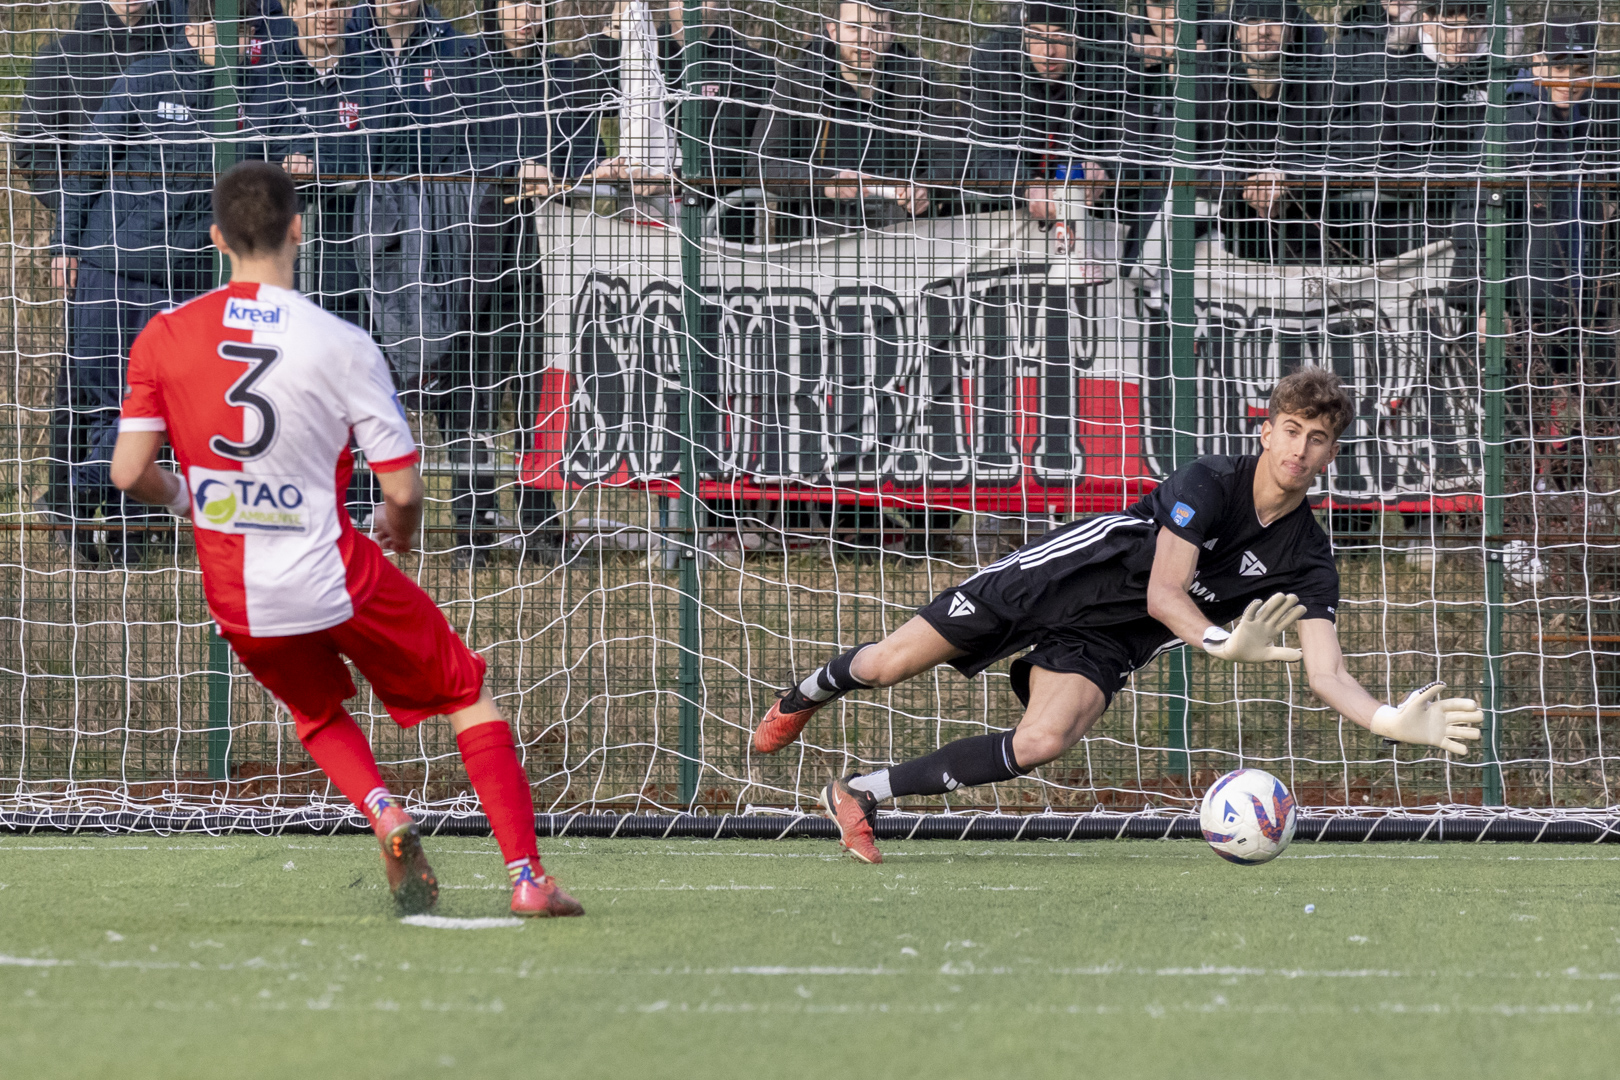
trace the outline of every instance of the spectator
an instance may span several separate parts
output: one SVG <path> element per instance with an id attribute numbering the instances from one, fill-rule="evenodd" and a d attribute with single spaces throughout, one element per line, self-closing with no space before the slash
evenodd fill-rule
<path id="1" fill-rule="evenodd" d="M 1432 0 L 1418 13 L 1418 48 L 1399 54 L 1386 54 L 1381 63 L 1382 82 L 1364 74 L 1368 91 L 1339 114 L 1336 142 L 1356 167 L 1375 167 L 1379 173 L 1469 171 L 1484 119 L 1485 87 L 1488 75 L 1489 0 Z"/>
<path id="2" fill-rule="evenodd" d="M 1540 49 L 1533 57 L 1529 98 L 1510 102 L 1504 121 L 1505 170 L 1524 180 L 1507 191 L 1509 314 L 1528 321 L 1533 358 L 1556 378 L 1581 377 L 1583 359 L 1598 361 L 1603 379 L 1613 379 L 1614 345 L 1612 331 L 1596 332 L 1615 317 L 1613 294 L 1620 267 L 1614 234 L 1620 211 L 1614 190 L 1604 184 L 1620 165 L 1620 136 L 1615 95 L 1595 92 L 1596 23 L 1579 14 L 1557 13 L 1547 17 Z M 1484 332 L 1481 296 L 1484 215 L 1482 199 L 1472 193 L 1460 201 L 1450 297 L 1456 306 L 1479 319 Z"/>
<path id="3" fill-rule="evenodd" d="M 480 94 L 484 87 L 484 50 L 477 40 L 460 33 L 425 0 L 378 0 L 357 8 L 355 22 L 370 60 L 377 65 L 377 124 L 371 135 L 372 166 L 394 176 L 468 176 L 486 160 L 478 147 Z"/>
<path id="4" fill-rule="evenodd" d="M 244 82 L 280 82 L 297 115 L 294 149 L 285 162 L 287 172 L 304 183 L 304 243 L 299 262 L 300 290 L 331 312 L 360 325 L 363 321 L 360 276 L 354 248 L 354 216 L 359 177 L 370 173 L 368 136 L 376 99 L 371 90 L 377 59 L 354 45 L 345 30 L 353 11 L 353 0 L 288 0 L 287 15 L 268 20 L 270 44 L 262 57 L 250 54 L 243 72 Z"/>
<path id="5" fill-rule="evenodd" d="M 1132 229 L 1123 255 L 1126 262 L 1136 262 L 1144 239 L 1162 208 L 1167 189 L 1156 185 L 1168 179 L 1174 151 L 1176 88 L 1178 64 L 1178 14 L 1175 0 L 1150 0 L 1142 5 L 1142 17 L 1129 37 L 1124 73 L 1122 160 L 1119 171 L 1122 181 L 1115 199 L 1121 222 Z M 1205 43 L 1198 38 L 1194 46 L 1201 51 Z"/>
<path id="6" fill-rule="evenodd" d="M 822 35 L 813 38 L 789 60 L 781 63 L 771 101 L 754 139 L 766 180 L 809 182 L 812 220 L 856 227 L 878 227 L 928 212 L 932 196 L 925 182 L 950 176 L 952 152 L 946 140 L 951 104 L 935 71 L 896 40 L 888 0 L 835 0 Z"/>
<path id="7" fill-rule="evenodd" d="M 490 62 L 486 95 L 491 104 L 486 111 L 493 121 L 485 130 L 498 171 L 519 179 L 524 194 L 541 198 L 551 193 L 553 180 L 577 178 L 602 158 L 601 142 L 590 128 L 590 66 L 551 54 L 547 46 L 546 4 L 529 0 L 501 0 L 484 11 L 484 42 Z"/>
<path id="8" fill-rule="evenodd" d="M 258 54 L 250 50 L 240 75 L 249 84 L 281 83 L 296 112 L 293 152 L 283 166 L 302 185 L 304 240 L 297 267 L 299 289 L 334 314 L 362 326 L 367 322 L 355 238 L 355 211 L 360 177 L 371 173 L 369 137 L 378 98 L 373 90 L 377 62 L 346 31 L 356 0 L 289 0 L 285 14 L 266 19 L 270 40 Z M 381 493 L 369 468 L 354 469 L 345 498 L 350 514 L 366 528 Z"/>
<path id="9" fill-rule="evenodd" d="M 36 56 L 23 88 L 23 101 L 12 146 L 13 162 L 38 200 L 52 212 L 59 210 L 65 172 L 78 146 L 88 137 L 93 119 L 115 80 L 136 60 L 167 49 L 167 30 L 155 0 L 90 0 L 81 6 L 71 29 L 46 44 Z M 71 521 L 70 463 L 83 457 L 82 431 L 73 413 L 69 360 L 64 352 L 56 377 L 52 406 L 48 489 L 36 506 L 61 523 Z M 68 256 L 59 253 L 52 259 L 52 284 L 63 296 L 69 292 L 68 278 L 72 269 Z M 97 557 L 96 545 L 75 533 L 70 544 L 90 562 Z M 54 533 L 64 543 L 70 540 L 68 533 Z"/>
<path id="10" fill-rule="evenodd" d="M 1392 74 L 1400 78 L 1405 59 L 1418 51 L 1422 28 L 1423 0 L 1366 0 L 1345 15 L 1333 44 L 1328 72 L 1335 112 L 1348 117 L 1348 124 L 1342 125 L 1334 142 L 1361 150 L 1342 154 L 1340 161 L 1353 168 L 1367 164 L 1365 149 L 1368 134 L 1356 130 L 1370 112 L 1376 113 Z"/>
<path id="11" fill-rule="evenodd" d="M 1399 70 L 1419 49 L 1422 0 L 1368 0 L 1345 15 L 1333 46 L 1326 78 L 1330 81 L 1336 129 L 1328 149 L 1330 167 L 1354 175 L 1362 174 L 1374 164 L 1373 142 L 1360 126 L 1368 116 L 1377 116 L 1393 64 Z M 1345 186 L 1329 212 L 1340 211 L 1327 225 L 1332 236 L 1359 261 L 1371 261 L 1392 256 L 1429 241 L 1425 220 L 1425 194 L 1422 190 L 1353 188 Z"/>
<path id="12" fill-rule="evenodd" d="M 1320 168 L 1329 97 L 1312 77 L 1319 54 L 1311 42 L 1311 23 L 1294 0 L 1233 0 L 1225 33 L 1217 34 L 1204 54 L 1199 83 L 1199 152 L 1206 185 L 1219 200 L 1222 231 L 1229 250 L 1240 258 L 1292 263 L 1315 262 L 1323 257 L 1321 238 L 1323 199 L 1321 186 L 1299 182 L 1300 175 Z"/>
<path id="13" fill-rule="evenodd" d="M 1384 49 L 1362 48 L 1375 27 L 1354 34 L 1334 58 L 1334 113 L 1327 165 L 1338 174 L 1361 175 L 1468 173 L 1474 168 L 1477 134 L 1484 121 L 1485 85 L 1488 72 L 1489 0 L 1423 0 L 1410 23 L 1404 22 L 1408 8 L 1392 8 L 1384 26 Z M 1446 235 L 1454 215 L 1456 188 L 1440 184 L 1415 187 L 1345 187 L 1330 212 L 1329 230 L 1340 243 L 1359 252 L 1358 262 L 1391 257 Z"/>
<path id="14" fill-rule="evenodd" d="M 473 497 L 473 462 L 487 442 L 484 434 L 469 431 L 469 413 L 462 398 L 468 376 L 456 368 L 464 365 L 472 315 L 482 300 L 473 285 L 494 280 L 493 271 L 475 268 L 475 256 L 492 256 L 477 218 L 489 187 L 479 176 L 499 169 L 501 150 L 490 119 L 492 80 L 483 43 L 458 31 L 424 0 L 378 0 L 357 10 L 356 24 L 369 60 L 375 65 L 369 111 L 371 178 L 356 199 L 357 254 L 371 331 L 389 360 L 404 403 L 432 415 L 453 470 L 452 513 L 459 535 L 456 558 L 463 565 L 473 560 L 472 538 L 509 523 Z"/>
<path id="15" fill-rule="evenodd" d="M 1078 10 L 1063 3 L 1029 3 L 1022 5 L 1022 26 L 996 29 L 972 51 L 969 76 L 967 177 L 971 180 L 1012 180 L 1028 182 L 1025 192 L 1032 217 L 1048 223 L 1068 216 L 1055 181 L 1082 182 L 1082 190 L 1092 199 L 1103 192 L 1109 174 L 1097 160 L 1115 149 L 1121 127 L 1123 101 L 1118 76 L 1122 59 L 1121 34 L 1111 12 Z"/>
<path id="16" fill-rule="evenodd" d="M 479 153 L 501 175 L 517 185 L 495 184 L 482 191 L 473 240 L 474 307 L 470 329 L 454 338 L 432 399 L 441 434 L 450 445 L 452 502 L 459 538 L 454 557 L 457 566 L 485 566 L 492 551 L 521 548 L 523 542 L 499 510 L 494 444 L 504 395 L 511 392 L 520 431 L 534 431 L 535 404 L 523 381 L 542 366 L 538 353 L 545 302 L 540 252 L 531 223 L 532 204 L 511 196 L 546 197 L 556 189 L 555 181 L 576 179 L 603 155 L 584 106 L 588 100 L 574 63 L 547 51 L 545 5 L 524 0 L 503 0 L 484 11 L 484 43 L 489 61 L 483 94 L 486 116 Z M 527 532 L 550 516 L 540 511 L 543 494 L 519 487 L 515 499 Z"/>
<path id="17" fill-rule="evenodd" d="M 123 516 L 122 496 L 110 484 L 109 469 L 123 387 L 124 357 L 150 315 L 209 288 L 216 274 L 208 230 L 211 218 L 210 198 L 220 117 L 215 88 L 216 49 L 213 0 L 190 0 L 183 32 L 166 52 L 135 62 L 115 84 L 95 117 L 88 141 L 75 154 L 65 183 L 56 237 L 66 284 L 72 288 L 70 361 L 76 412 L 85 419 L 85 446 L 71 469 L 72 509 L 81 521 L 102 512 L 119 526 L 108 530 L 107 556 L 116 564 L 136 564 L 145 553 L 144 509 Z M 244 92 L 232 123 L 236 156 L 282 158 L 292 110 L 284 94 Z M 248 51 L 260 39 L 249 31 Z"/>

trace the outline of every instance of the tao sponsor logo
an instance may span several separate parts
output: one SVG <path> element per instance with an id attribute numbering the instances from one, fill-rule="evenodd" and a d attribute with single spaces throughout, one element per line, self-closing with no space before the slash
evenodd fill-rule
<path id="1" fill-rule="evenodd" d="M 232 533 L 306 533 L 308 528 L 306 499 L 297 481 L 287 477 L 249 476 L 193 467 L 193 495 L 196 513 L 194 520 L 197 527 L 213 531 Z"/>

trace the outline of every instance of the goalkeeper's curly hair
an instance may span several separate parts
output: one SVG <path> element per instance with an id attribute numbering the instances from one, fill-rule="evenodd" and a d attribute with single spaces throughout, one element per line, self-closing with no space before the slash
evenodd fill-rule
<path id="1" fill-rule="evenodd" d="M 1309 419 L 1324 417 L 1330 422 L 1336 439 L 1351 425 L 1355 414 L 1352 398 L 1335 373 L 1321 367 L 1303 367 L 1279 380 L 1270 397 L 1269 415 L 1272 420 L 1285 413 Z"/>

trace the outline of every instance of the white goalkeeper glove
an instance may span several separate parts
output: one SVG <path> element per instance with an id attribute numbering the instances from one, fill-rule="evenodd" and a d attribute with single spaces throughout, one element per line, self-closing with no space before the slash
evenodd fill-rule
<path id="1" fill-rule="evenodd" d="M 1454 754 L 1465 755 L 1470 751 L 1460 740 L 1480 741 L 1483 714 L 1475 700 L 1466 698 L 1438 698 L 1446 684 L 1437 681 L 1409 694 L 1399 706 L 1381 705 L 1372 718 L 1371 730 L 1376 734 L 1397 742 L 1432 746 Z"/>
<path id="2" fill-rule="evenodd" d="M 189 516 L 191 501 L 191 494 L 188 483 L 183 475 L 176 473 L 171 473 L 178 486 L 174 495 L 164 505 L 173 515 L 184 518 Z"/>
<path id="3" fill-rule="evenodd" d="M 1293 662 L 1301 659 L 1303 653 L 1298 649 L 1272 645 L 1278 635 L 1298 622 L 1307 611 L 1295 595 L 1278 593 L 1263 602 L 1257 599 L 1250 604 L 1231 633 L 1212 625 L 1204 633 L 1202 645 L 1209 654 L 1228 661 L 1253 663 L 1270 661 Z"/>

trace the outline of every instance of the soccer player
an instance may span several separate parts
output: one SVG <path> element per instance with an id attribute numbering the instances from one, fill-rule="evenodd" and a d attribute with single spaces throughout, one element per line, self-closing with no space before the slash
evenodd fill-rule
<path id="1" fill-rule="evenodd" d="M 781 694 L 753 735 L 754 749 L 771 754 L 794 742 L 816 710 L 850 691 L 897 685 L 946 661 L 970 678 L 1000 659 L 1034 646 L 1011 664 L 1011 684 L 1027 711 L 1014 730 L 959 739 L 930 754 L 876 772 L 833 780 L 823 789 L 822 805 L 839 826 L 844 847 L 863 862 L 881 862 L 872 831 L 879 802 L 894 797 L 937 794 L 1012 779 L 1057 758 L 1087 733 L 1131 673 L 1170 648 L 1189 643 L 1231 663 L 1304 662 L 1310 687 L 1328 706 L 1384 738 L 1466 754 L 1462 740 L 1478 740 L 1482 714 L 1472 699 L 1440 699 L 1443 682 L 1430 683 L 1392 707 L 1373 699 L 1345 668 L 1334 622 L 1340 587 L 1329 542 L 1306 501 L 1307 492 L 1338 452 L 1338 438 L 1354 417 L 1352 402 L 1334 374 L 1307 367 L 1278 381 L 1257 456 L 1209 456 L 1181 468 L 1126 513 L 1100 515 L 1069 524 L 1001 559 L 934 599 L 887 639 L 850 649 Z M 1276 646 L 1278 634 L 1297 627 L 1299 649 Z M 1220 626 L 1238 617 L 1230 633 Z"/>
<path id="2" fill-rule="evenodd" d="M 343 658 L 353 661 L 401 727 L 441 714 L 449 716 L 468 775 L 488 817 L 510 874 L 513 913 L 526 916 L 580 915 L 583 908 L 545 873 L 538 855 L 532 794 L 507 724 L 483 683 L 486 663 L 460 639 L 428 596 L 383 556 L 383 549 L 409 555 L 421 515 L 423 492 L 412 433 L 398 404 L 385 360 L 366 332 L 314 306 L 290 287 L 302 232 L 293 182 L 279 167 L 247 161 L 225 172 L 213 189 L 211 239 L 231 259 L 231 283 L 153 318 L 134 342 L 111 474 L 116 485 L 134 498 L 191 516 L 210 614 L 244 666 L 290 710 L 303 745 L 340 791 L 365 813 L 381 843 L 391 891 L 402 911 L 430 909 L 439 890 L 413 821 L 383 784 L 368 741 L 342 704 L 357 691 Z M 352 475 L 351 434 L 379 481 L 384 498 L 375 531 L 383 546 L 357 533 L 338 500 Z M 166 435 L 181 466 L 178 475 L 156 464 Z"/>

